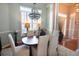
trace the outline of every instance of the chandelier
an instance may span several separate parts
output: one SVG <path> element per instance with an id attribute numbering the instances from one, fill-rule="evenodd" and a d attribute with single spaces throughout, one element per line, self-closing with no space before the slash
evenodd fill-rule
<path id="1" fill-rule="evenodd" d="M 29 13 L 29 16 L 30 18 L 36 20 L 34 19 L 38 20 L 40 18 L 40 14 L 36 8 L 35 7 L 36 3 L 33 3 L 33 7 L 34 6 L 31 11 L 31 13 Z"/>

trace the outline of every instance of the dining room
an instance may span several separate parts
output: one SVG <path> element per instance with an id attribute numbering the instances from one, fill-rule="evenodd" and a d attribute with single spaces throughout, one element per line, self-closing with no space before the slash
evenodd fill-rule
<path id="1" fill-rule="evenodd" d="M 76 51 L 78 47 L 77 41 L 72 40 L 72 43 L 70 39 L 71 37 L 72 39 L 74 35 L 76 39 L 77 37 L 78 39 L 78 30 L 77 30 L 79 27 L 75 25 L 75 32 L 74 32 L 73 28 L 74 30 L 74 14 L 72 14 L 73 10 L 77 9 L 72 7 L 75 5 L 76 7 L 76 5 L 79 6 L 79 4 L 72 4 L 68 3 L 70 4 L 53 3 L 3 3 L 1 4 L 0 5 L 0 56 L 72 56 L 77 55 L 75 56 L 79 55 L 78 51 Z M 77 20 L 76 19 L 76 21 L 78 26 L 78 20 Z M 76 15 L 78 16 L 78 12 L 76 13 L 75 11 Z M 69 41 L 68 42 L 67 44 L 65 40 Z M 77 34 L 71 35 L 74 33 L 73 32 Z M 69 22 L 71 19 L 71 23 Z M 76 44 L 76 48 L 74 48 L 75 46 Z M 77 16 L 77 19 L 79 18 Z M 70 15 L 71 13 L 71 17 Z"/>

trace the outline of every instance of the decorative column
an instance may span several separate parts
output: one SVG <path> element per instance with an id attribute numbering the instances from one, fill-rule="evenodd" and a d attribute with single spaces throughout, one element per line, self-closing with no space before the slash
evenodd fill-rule
<path id="1" fill-rule="evenodd" d="M 54 20 L 54 24 L 53 33 L 53 39 L 52 39 L 54 42 L 54 46 L 53 46 L 55 54 L 56 55 L 58 55 L 58 50 L 57 46 L 58 48 L 58 43 L 59 31 L 58 25 L 59 23 L 58 16 L 59 8 L 59 4 L 57 3 L 55 4 L 54 5 L 55 9 L 54 13 L 55 11 L 54 15 L 54 19 L 52 20 Z"/>
<path id="2" fill-rule="evenodd" d="M 52 38 L 50 39 L 50 44 L 49 44 L 49 52 L 48 52 L 48 55 L 53 56 L 57 55 L 57 47 L 58 47 L 58 36 L 59 36 L 59 31 L 58 31 L 58 10 L 60 9 L 58 7 L 59 7 L 59 4 L 58 3 L 56 4 L 54 3 L 54 4 L 50 4 L 50 9 L 52 9 L 50 11 L 52 10 L 52 14 L 50 15 L 51 18 L 49 18 L 51 21 L 49 22 L 49 28 L 51 30 L 51 33 L 52 33 Z M 52 20 L 51 19 L 52 18 Z M 52 16 L 52 17 L 51 16 Z M 52 21 L 52 22 L 51 22 Z M 50 22 L 51 22 L 51 23 Z M 52 26 L 52 27 L 51 27 Z"/>
<path id="3" fill-rule="evenodd" d="M 57 3 L 55 4 L 54 5 L 55 9 L 54 13 L 55 11 L 54 15 L 54 19 L 52 20 L 54 20 L 54 24 L 53 33 L 53 38 L 55 38 L 56 42 L 56 46 L 54 47 L 57 47 L 58 43 L 58 39 L 59 33 L 58 24 L 59 20 L 58 22 L 58 16 L 59 4 Z"/>
<path id="4" fill-rule="evenodd" d="M 47 15 L 48 13 L 47 17 L 47 21 L 48 23 L 47 24 L 49 29 L 49 33 L 52 34 L 53 26 L 53 16 L 54 18 L 53 11 L 53 4 L 49 4 L 48 6 L 47 4 Z"/>

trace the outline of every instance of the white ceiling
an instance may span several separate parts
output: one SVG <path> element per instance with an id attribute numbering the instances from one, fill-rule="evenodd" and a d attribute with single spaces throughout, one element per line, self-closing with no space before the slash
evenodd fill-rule
<path id="1" fill-rule="evenodd" d="M 48 4 L 49 3 L 37 3 L 36 6 L 38 8 L 46 7 Z M 20 5 L 32 7 L 34 6 L 33 3 L 20 3 Z"/>

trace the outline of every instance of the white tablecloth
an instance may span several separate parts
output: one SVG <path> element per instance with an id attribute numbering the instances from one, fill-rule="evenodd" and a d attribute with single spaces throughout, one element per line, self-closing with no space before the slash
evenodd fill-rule
<path id="1" fill-rule="evenodd" d="M 33 45 L 38 44 L 38 38 L 35 37 L 37 36 L 33 36 L 33 38 L 30 38 L 26 37 L 22 38 L 22 42 L 25 44 L 29 45 Z"/>

